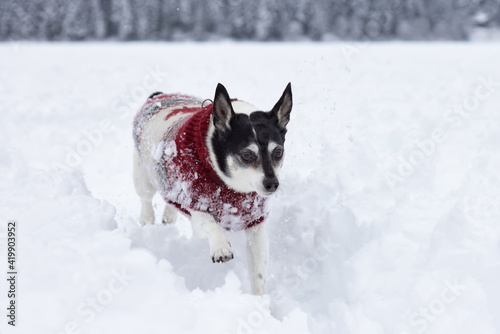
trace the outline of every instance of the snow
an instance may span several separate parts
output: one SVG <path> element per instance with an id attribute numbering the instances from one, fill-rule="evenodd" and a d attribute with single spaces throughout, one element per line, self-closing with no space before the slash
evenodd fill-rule
<path id="1" fill-rule="evenodd" d="M 500 182 L 499 178 L 500 102 L 500 46 L 496 44 L 435 43 L 335 44 L 182 43 L 8 44 L 0 44 L 0 108 L 2 115 L 0 138 L 0 218 L 19 220 L 18 333 L 331 333 L 500 333 L 500 224 Z M 287 151 L 278 194 L 271 202 L 267 226 L 270 236 L 270 275 L 266 297 L 251 296 L 246 265 L 244 232 L 228 234 L 236 258 L 225 265 L 211 263 L 207 242 L 193 238 L 188 222 L 181 215 L 175 226 L 138 226 L 140 203 L 133 190 L 131 171 L 133 146 L 131 128 L 134 114 L 152 91 L 183 92 L 211 99 L 218 81 L 224 84 L 232 97 L 248 101 L 263 109 L 271 109 L 288 82 L 292 81 L 294 104 L 285 147 Z M 6 224 L 0 225 L 0 257 L 6 259 Z M 0 281 L 2 305 L 6 305 L 7 282 Z M 155 200 L 158 223 L 163 209 L 159 196 Z M 0 331 L 10 333 L 5 317 L 0 323 Z"/>

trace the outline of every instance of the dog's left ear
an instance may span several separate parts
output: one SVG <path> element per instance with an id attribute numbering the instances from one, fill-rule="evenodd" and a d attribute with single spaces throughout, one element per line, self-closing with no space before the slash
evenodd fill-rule
<path id="1" fill-rule="evenodd" d="M 213 106 L 213 121 L 216 128 L 224 134 L 226 134 L 231 129 L 230 124 L 231 117 L 235 115 L 231 102 L 229 95 L 226 89 L 220 82 L 217 86 Z"/>
<path id="2" fill-rule="evenodd" d="M 285 130 L 288 123 L 290 119 L 290 115 L 292 107 L 292 98 L 291 83 L 288 83 L 280 99 L 275 105 L 271 111 L 272 114 L 277 118 L 278 122 L 278 126 L 283 130 Z"/>

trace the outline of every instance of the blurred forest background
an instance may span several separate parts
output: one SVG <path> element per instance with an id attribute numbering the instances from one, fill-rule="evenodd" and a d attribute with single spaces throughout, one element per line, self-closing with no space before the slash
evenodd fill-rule
<path id="1" fill-rule="evenodd" d="M 181 40 L 193 40 L 197 41 L 225 39 L 267 41 L 291 40 L 468 40 L 477 31 L 497 31 L 500 24 L 500 0 L 259 0 L 0 0 L 0 40 L 154 40 L 176 41 Z"/>

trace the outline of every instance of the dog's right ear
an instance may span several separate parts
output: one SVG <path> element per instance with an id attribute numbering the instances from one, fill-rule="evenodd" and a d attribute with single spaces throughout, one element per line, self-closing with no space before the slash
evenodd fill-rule
<path id="1" fill-rule="evenodd" d="M 231 102 L 229 95 L 226 89 L 220 82 L 217 86 L 213 106 L 213 119 L 214 125 L 221 133 L 225 134 L 230 131 L 230 122 L 231 118 L 235 115 Z"/>

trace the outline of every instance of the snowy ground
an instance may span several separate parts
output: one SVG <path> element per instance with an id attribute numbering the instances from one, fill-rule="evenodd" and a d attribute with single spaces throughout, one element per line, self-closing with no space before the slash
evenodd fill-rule
<path id="1" fill-rule="evenodd" d="M 1 268 L 6 268 L 6 220 L 17 219 L 19 240 L 18 322 L 16 328 L 8 327 L 5 315 L 1 316 L 0 333 L 312 333 L 407 334 L 420 333 L 500 333 L 500 190 L 500 143 L 500 44 L 228 44 L 20 44 L 0 44 L 0 166 Z M 286 144 L 287 154 L 280 190 L 272 204 L 268 227 L 271 245 L 269 296 L 250 296 L 242 232 L 229 235 L 236 259 L 224 265 L 211 263 L 206 242 L 191 239 L 189 223 L 181 219 L 176 226 L 138 226 L 139 203 L 131 183 L 131 118 L 149 93 L 158 90 L 193 94 L 211 99 L 217 82 L 224 83 L 231 95 L 270 110 L 288 81 L 292 82 L 295 103 Z M 0 281 L 2 315 L 6 310 L 6 279 Z"/>

